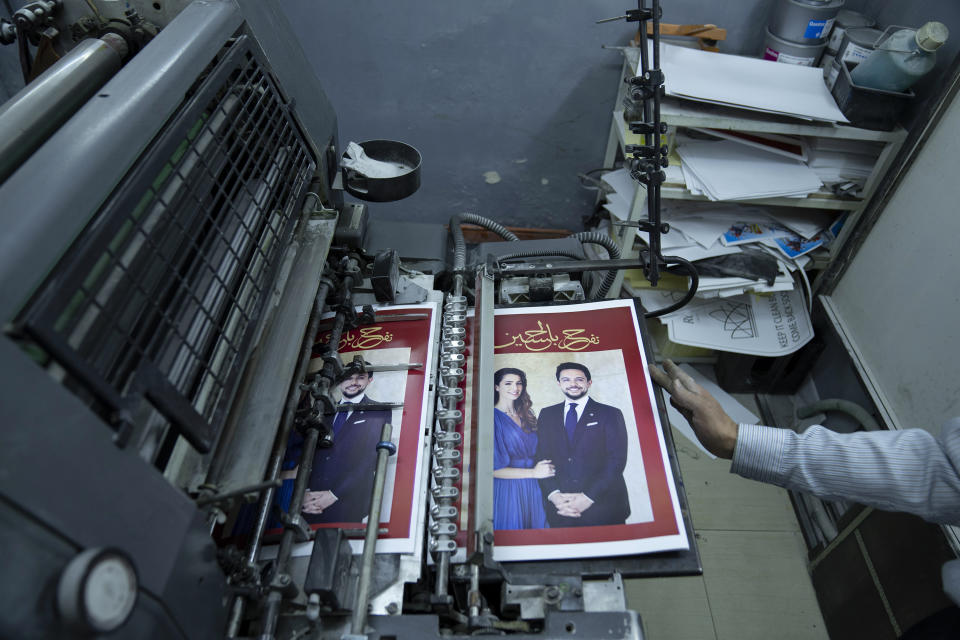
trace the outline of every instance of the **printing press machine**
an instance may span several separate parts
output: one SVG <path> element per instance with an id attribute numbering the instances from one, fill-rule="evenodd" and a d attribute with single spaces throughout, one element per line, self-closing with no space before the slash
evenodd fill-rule
<path id="1" fill-rule="evenodd" d="M 669 429 L 664 434 L 690 545 L 687 551 L 604 558 L 498 563 L 493 560 L 492 483 L 477 482 L 471 506 L 473 529 L 462 546 L 456 535 L 459 443 L 454 433 L 463 413 L 466 354 L 475 380 L 492 380 L 494 306 L 517 304 L 575 304 L 603 293 L 615 268 L 637 268 L 636 261 L 584 259 L 582 243 L 610 244 L 589 233 L 554 241 L 520 242 L 496 222 L 467 214 L 451 219 L 452 247 L 432 246 L 395 226 L 372 229 L 365 204 L 345 203 L 344 190 L 367 201 L 379 199 L 342 170 L 336 116 L 277 6 L 258 0 L 209 0 L 156 3 L 53 0 L 32 3 L 1 31 L 27 55 L 25 74 L 38 77 L 0 113 L 4 163 L 0 168 L 0 298 L 5 329 L 0 348 L 4 423 L 0 449 L 0 637 L 234 638 L 449 637 L 492 633 L 520 637 L 643 638 L 640 616 L 626 607 L 622 578 L 699 574 L 700 563 Z M 433 419 L 423 424 L 428 494 L 416 526 L 416 553 L 373 554 L 377 528 L 369 525 L 363 554 L 344 553 L 347 531 L 308 528 L 298 515 L 286 519 L 272 558 L 261 553 L 287 440 L 294 430 L 302 435 L 305 462 L 320 448 L 333 447 L 331 389 L 347 373 L 335 350 L 342 332 L 375 320 L 380 308 L 427 301 L 441 304 L 430 382 Z M 492 384 L 477 385 L 471 401 L 478 440 L 469 463 L 476 469 L 492 468 Z M 223 523 L 246 502 L 256 515 L 243 541 L 223 537 Z M 635 149 L 639 170 L 655 194 L 660 149 Z M 332 336 L 319 373 L 305 377 L 322 321 Z M 483 226 L 506 240 L 467 248 L 461 223 Z M 647 275 L 655 282 L 660 266 L 658 224 L 651 223 Z M 636 82 L 638 98 L 655 98 L 663 78 L 653 62 L 653 75 Z M 308 470 L 297 474 L 292 505 L 302 501 Z M 312 555 L 291 557 L 291 546 L 312 540 Z M 379 522 L 379 500 L 372 499 L 369 523 Z M 633 18 L 657 20 L 641 3 Z M 653 113 L 648 134 L 660 131 L 659 113 Z M 408 180 L 389 200 L 417 187 Z M 389 458 L 389 446 L 369 454 Z M 34 61 L 24 39 L 37 46 Z"/>

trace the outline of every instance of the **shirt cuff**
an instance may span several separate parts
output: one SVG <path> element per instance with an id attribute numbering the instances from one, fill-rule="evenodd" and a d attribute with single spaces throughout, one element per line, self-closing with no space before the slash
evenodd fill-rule
<path id="1" fill-rule="evenodd" d="M 781 463 L 790 430 L 750 424 L 739 424 L 737 440 L 732 460 L 731 471 L 743 477 L 769 483 L 775 483 L 781 476 Z"/>

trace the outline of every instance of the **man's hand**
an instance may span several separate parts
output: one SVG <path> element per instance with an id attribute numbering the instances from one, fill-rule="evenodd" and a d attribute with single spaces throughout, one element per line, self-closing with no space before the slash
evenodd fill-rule
<path id="1" fill-rule="evenodd" d="M 568 507 L 574 510 L 579 514 L 581 514 L 589 508 L 594 502 L 593 500 L 581 492 L 573 495 L 573 497 L 567 504 Z"/>
<path id="2" fill-rule="evenodd" d="M 731 459 L 737 442 L 738 426 L 726 413 L 717 401 L 690 376 L 669 360 L 664 360 L 664 371 L 653 365 L 649 367 L 653 380 L 671 395 L 670 402 L 687 420 L 706 449 L 719 457 Z"/>
<path id="3" fill-rule="evenodd" d="M 564 493 L 559 491 L 554 491 L 548 496 L 548 500 L 558 507 L 572 499 L 575 494 L 568 493 Z"/>
<path id="4" fill-rule="evenodd" d="M 327 508 L 336 502 L 338 499 L 330 490 L 323 491 L 306 491 L 302 511 L 309 514 L 321 514 Z"/>
<path id="5" fill-rule="evenodd" d="M 582 512 L 591 506 L 594 501 L 582 493 L 565 493 L 555 492 L 548 497 L 557 509 L 558 515 L 577 518 L 581 516 Z"/>

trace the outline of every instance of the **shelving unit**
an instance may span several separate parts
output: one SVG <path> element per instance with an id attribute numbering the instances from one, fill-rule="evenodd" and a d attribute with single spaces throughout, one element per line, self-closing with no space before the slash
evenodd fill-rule
<path id="1" fill-rule="evenodd" d="M 825 259 L 813 261 L 815 268 L 827 266 L 836 256 L 859 221 L 860 216 L 895 157 L 906 136 L 906 131 L 899 127 L 892 131 L 875 131 L 841 124 L 806 122 L 798 119 L 667 97 L 662 101 L 661 120 L 671 127 L 681 128 L 692 127 L 734 131 L 866 141 L 882 143 L 883 147 L 866 182 L 861 197 L 856 199 L 842 199 L 825 189 L 804 198 L 781 197 L 735 201 L 746 204 L 779 207 L 798 207 L 851 212 L 838 238 L 826 248 Z M 624 121 L 622 111 L 614 110 L 604 160 L 604 167 L 611 167 L 624 156 L 623 150 L 626 144 L 641 144 L 641 136 L 630 133 Z M 621 81 L 616 104 L 619 109 L 626 91 L 625 80 L 634 76 L 640 50 L 633 48 L 625 48 Z M 661 186 L 661 198 L 666 199 L 677 199 L 709 202 L 706 197 L 692 194 L 683 184 L 665 183 Z M 641 184 L 630 207 L 629 220 L 634 221 L 645 217 L 646 191 Z M 634 232 L 627 227 L 620 235 L 620 245 L 625 254 L 632 252 Z M 619 280 L 610 291 L 618 292 L 621 284 Z"/>

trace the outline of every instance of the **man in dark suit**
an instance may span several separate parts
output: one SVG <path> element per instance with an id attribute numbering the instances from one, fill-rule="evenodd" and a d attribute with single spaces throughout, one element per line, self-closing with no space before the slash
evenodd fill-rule
<path id="1" fill-rule="evenodd" d="M 560 390 L 565 397 L 564 402 L 544 408 L 538 418 L 536 460 L 550 459 L 555 467 L 555 476 L 539 480 L 545 502 L 548 523 L 552 527 L 588 526 L 624 524 L 630 513 L 628 494 L 623 475 L 627 453 L 627 432 L 622 412 L 617 408 L 594 401 L 588 395 L 592 382 L 589 369 L 580 363 L 565 362 L 557 367 L 556 376 Z"/>
<path id="2" fill-rule="evenodd" d="M 328 449 L 318 449 L 302 509 L 306 521 L 310 523 L 361 522 L 368 514 L 377 458 L 376 445 L 380 440 L 383 425 L 391 420 L 391 410 L 364 410 L 362 406 L 378 403 L 364 393 L 374 377 L 370 371 L 351 375 L 340 383 L 341 404 L 353 404 L 356 409 L 338 412 L 333 422 L 334 446 Z"/>

